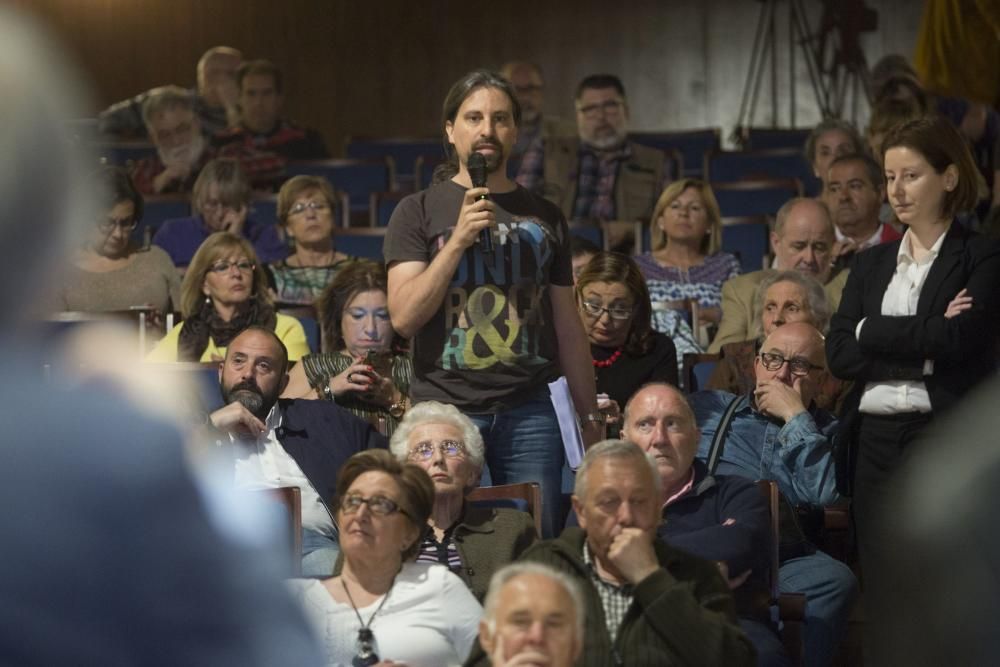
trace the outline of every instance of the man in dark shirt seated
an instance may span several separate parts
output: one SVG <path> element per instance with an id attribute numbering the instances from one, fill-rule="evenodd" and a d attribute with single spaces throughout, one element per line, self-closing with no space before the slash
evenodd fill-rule
<path id="1" fill-rule="evenodd" d="M 282 72 L 268 60 L 253 60 L 243 64 L 236 73 L 239 95 L 240 124 L 215 135 L 213 145 L 224 152 L 232 151 L 238 147 L 241 154 L 255 156 L 253 160 L 245 159 L 244 166 L 256 188 L 276 185 L 283 179 L 285 164 L 289 161 L 323 159 L 329 158 L 329 154 L 321 136 L 316 130 L 303 128 L 282 117 L 284 97 Z"/>
<path id="2" fill-rule="evenodd" d="M 211 413 L 208 418 L 216 446 L 231 449 L 237 486 L 249 489 L 264 489 L 294 486 L 301 490 L 302 542 L 302 576 L 330 576 L 338 553 L 338 533 L 329 504 L 334 495 L 337 472 L 352 454 L 365 449 L 387 447 L 387 441 L 367 423 L 332 403 L 324 401 L 277 399 L 287 383 L 288 358 L 284 343 L 270 330 L 252 325 L 230 342 L 219 371 L 220 383 L 225 406 Z"/>
<path id="3" fill-rule="evenodd" d="M 651 383 L 636 392 L 625 407 L 622 437 L 637 445 L 655 458 L 662 483 L 662 522 L 658 529 L 658 536 L 673 546 L 716 563 L 733 590 L 741 627 L 753 643 L 758 653 L 758 666 L 790 665 L 790 661 L 776 633 L 769 615 L 768 596 L 768 569 L 770 565 L 770 525 L 766 502 L 754 482 L 737 476 L 711 476 L 704 463 L 695 459 L 700 436 L 692 409 L 680 391 L 667 383 Z"/>

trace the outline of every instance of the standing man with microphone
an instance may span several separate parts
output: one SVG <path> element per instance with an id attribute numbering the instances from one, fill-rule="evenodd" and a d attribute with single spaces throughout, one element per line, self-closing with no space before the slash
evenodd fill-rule
<path id="1" fill-rule="evenodd" d="M 388 306 L 395 331 L 412 340 L 415 377 L 411 386 L 412 401 L 435 400 L 457 406 L 475 422 L 484 436 L 488 471 L 493 484 L 534 481 L 542 485 L 544 537 L 557 535 L 564 450 L 547 383 L 565 374 L 587 446 L 604 437 L 604 421 L 597 409 L 593 367 L 588 344 L 574 303 L 569 230 L 558 207 L 526 191 L 507 177 L 507 161 L 517 137 L 521 111 L 509 83 L 495 73 L 477 69 L 461 78 L 450 90 L 443 105 L 443 125 L 449 157 L 430 188 L 403 199 L 393 213 L 383 249 L 388 268 Z M 470 172 L 481 174 L 475 162 L 485 161 L 485 183 L 474 183 Z"/>

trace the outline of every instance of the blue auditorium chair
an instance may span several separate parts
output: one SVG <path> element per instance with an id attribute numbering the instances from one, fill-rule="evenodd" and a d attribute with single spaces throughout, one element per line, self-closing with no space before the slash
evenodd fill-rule
<path id="1" fill-rule="evenodd" d="M 382 248 L 387 227 L 376 227 L 374 228 L 360 228 L 338 229 L 335 233 L 335 244 L 338 250 L 351 256 L 367 258 L 383 262 Z"/>
<path id="2" fill-rule="evenodd" d="M 332 159 L 324 160 L 289 162 L 285 171 L 288 177 L 302 174 L 325 177 L 335 189 L 348 195 L 351 213 L 367 214 L 370 194 L 394 189 L 390 165 L 383 159 L 371 160 Z"/>
<path id="3" fill-rule="evenodd" d="M 132 233 L 132 241 L 140 246 L 144 245 L 147 233 L 151 237 L 164 221 L 177 218 L 184 218 L 192 215 L 190 195 L 159 195 L 144 197 L 144 211 L 142 219 Z"/>
<path id="4" fill-rule="evenodd" d="M 392 192 L 378 192 L 370 194 L 370 203 L 369 208 L 370 216 L 369 227 L 387 227 L 393 211 L 403 197 L 407 196 L 408 193 L 397 191 Z"/>
<path id="5" fill-rule="evenodd" d="M 755 151 L 779 149 L 793 149 L 802 151 L 812 128 L 769 128 L 751 127 L 743 129 L 742 133 L 743 149 L 747 151 Z"/>
<path id="6" fill-rule="evenodd" d="M 423 137 L 419 138 L 408 137 L 388 138 L 358 137 L 348 137 L 345 143 L 345 153 L 348 158 L 365 160 L 391 158 L 395 164 L 397 179 L 412 182 L 415 162 L 420 155 L 435 155 L 439 161 L 445 158 L 442 138 Z"/>
<path id="7" fill-rule="evenodd" d="M 669 152 L 673 150 L 678 151 L 682 159 L 682 176 L 687 177 L 704 178 L 702 173 L 704 157 L 707 152 L 718 151 L 721 146 L 721 128 L 705 128 L 682 131 L 666 132 L 635 132 L 629 133 L 629 139 L 636 143 Z"/>
<path id="8" fill-rule="evenodd" d="M 766 217 L 760 216 L 722 219 L 722 250 L 736 255 L 740 260 L 742 273 L 747 273 L 762 269 L 765 255 L 769 253 L 769 225 Z"/>
<path id="9" fill-rule="evenodd" d="M 807 195 L 812 196 L 819 190 L 819 184 L 812 172 L 812 168 L 805 159 L 800 149 L 778 149 L 766 151 L 722 151 L 709 154 L 705 158 L 705 179 L 714 182 L 728 182 L 752 180 L 797 179 L 801 182 Z"/>
<path id="10" fill-rule="evenodd" d="M 774 216 L 783 204 L 793 198 L 803 196 L 802 184 L 796 179 L 780 179 L 778 180 L 719 182 L 711 182 L 711 187 L 719 205 L 722 217 L 739 217 L 765 215 Z"/>

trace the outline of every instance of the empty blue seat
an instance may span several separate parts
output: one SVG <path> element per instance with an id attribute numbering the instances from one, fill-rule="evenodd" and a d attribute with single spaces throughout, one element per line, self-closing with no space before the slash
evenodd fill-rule
<path id="1" fill-rule="evenodd" d="M 604 248 L 603 233 L 602 228 L 596 225 L 591 225 L 574 223 L 569 226 L 570 234 L 585 239 L 593 243 L 599 248 Z"/>
<path id="2" fill-rule="evenodd" d="M 702 172 L 704 157 L 707 152 L 720 150 L 721 128 L 705 128 L 685 131 L 667 132 L 634 132 L 629 134 L 629 138 L 639 144 L 659 149 L 667 152 L 676 149 L 682 157 L 683 177 L 703 178 Z"/>
<path id="3" fill-rule="evenodd" d="M 132 241 L 139 245 L 143 245 L 147 233 L 151 237 L 163 222 L 171 219 L 188 217 L 192 214 L 190 199 L 188 195 L 167 195 L 163 196 L 153 196 L 145 198 L 143 218 L 132 233 Z"/>
<path id="4" fill-rule="evenodd" d="M 407 194 L 400 192 L 381 192 L 371 194 L 370 213 L 370 227 L 386 227 L 389 223 L 392 214 L 399 202 Z"/>
<path id="5" fill-rule="evenodd" d="M 802 183 L 806 194 L 812 196 L 819 188 L 818 181 L 813 174 L 811 166 L 807 163 L 800 150 L 792 149 L 780 149 L 769 151 L 750 151 L 746 152 L 734 151 L 716 152 L 706 157 L 706 178 L 713 182 L 724 182 L 783 179 L 797 179 Z"/>
<path id="6" fill-rule="evenodd" d="M 743 149 L 749 151 L 755 151 L 779 149 L 793 149 L 802 151 L 808 137 L 811 132 L 810 128 L 751 128 L 743 129 Z"/>
<path id="7" fill-rule="evenodd" d="M 723 219 L 722 236 L 722 250 L 736 255 L 740 260 L 742 273 L 747 273 L 758 270 L 763 269 L 763 259 L 769 250 L 769 228 L 766 219 L 757 217 L 751 218 L 737 218 Z"/>
<path id="8" fill-rule="evenodd" d="M 386 227 L 377 227 L 375 228 L 362 228 L 342 229 L 336 230 L 335 243 L 338 250 L 352 256 L 367 258 L 383 262 L 382 250 Z"/>
<path id="9" fill-rule="evenodd" d="M 802 186 L 796 179 L 756 181 L 741 181 L 730 183 L 713 182 L 711 186 L 720 208 L 723 217 L 738 217 L 763 215 L 774 216 L 784 203 L 802 194 Z"/>
<path id="10" fill-rule="evenodd" d="M 349 160 L 334 159 L 330 160 L 289 162 L 286 169 L 288 177 L 302 174 L 325 177 L 337 190 L 348 194 L 351 212 L 367 212 L 371 193 L 384 191 L 392 189 L 389 165 L 383 160 Z"/>
<path id="11" fill-rule="evenodd" d="M 414 173 L 414 166 L 418 157 L 424 155 L 434 155 L 440 160 L 444 160 L 444 150 L 441 138 L 385 138 L 349 137 L 346 143 L 346 154 L 348 158 L 366 160 L 379 159 L 390 157 L 394 161 L 397 176 L 412 177 Z"/>

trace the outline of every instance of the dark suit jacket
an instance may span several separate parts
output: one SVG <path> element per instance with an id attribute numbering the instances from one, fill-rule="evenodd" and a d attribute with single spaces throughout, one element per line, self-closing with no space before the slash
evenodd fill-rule
<path id="1" fill-rule="evenodd" d="M 512 509 L 481 507 L 467 503 L 461 522 L 456 526 L 453 536 L 464 567 L 459 575 L 480 602 L 484 599 L 492 576 L 497 570 L 515 560 L 538 539 L 530 514 Z"/>
<path id="2" fill-rule="evenodd" d="M 620 165 L 615 184 L 615 203 L 616 219 L 625 221 L 646 220 L 650 218 L 664 182 L 664 171 L 665 155 L 661 151 L 630 142 L 631 157 Z M 545 143 L 543 196 L 560 207 L 567 219 L 571 218 L 577 191 L 577 176 L 579 164 L 579 147 L 580 141 L 578 137 L 552 137 Z"/>
<path id="3" fill-rule="evenodd" d="M 882 300 L 895 271 L 897 254 L 901 241 L 879 245 L 858 254 L 844 289 L 839 309 L 832 319 L 827 345 L 829 370 L 837 377 L 855 381 L 855 389 L 845 406 L 847 410 L 856 410 L 866 382 L 904 380 L 925 381 L 934 412 L 949 409 L 965 392 L 994 371 L 994 353 L 1000 319 L 1000 243 L 969 231 L 954 222 L 947 233 L 938 256 L 931 268 L 920 293 L 916 314 L 911 316 L 885 316 L 881 314 Z M 944 315 L 948 304 L 965 287 L 973 298 L 973 308 L 947 320 Z M 923 376 L 923 365 L 928 358 L 935 361 L 933 376 Z M 859 340 L 855 334 L 857 323 L 866 317 Z"/>

